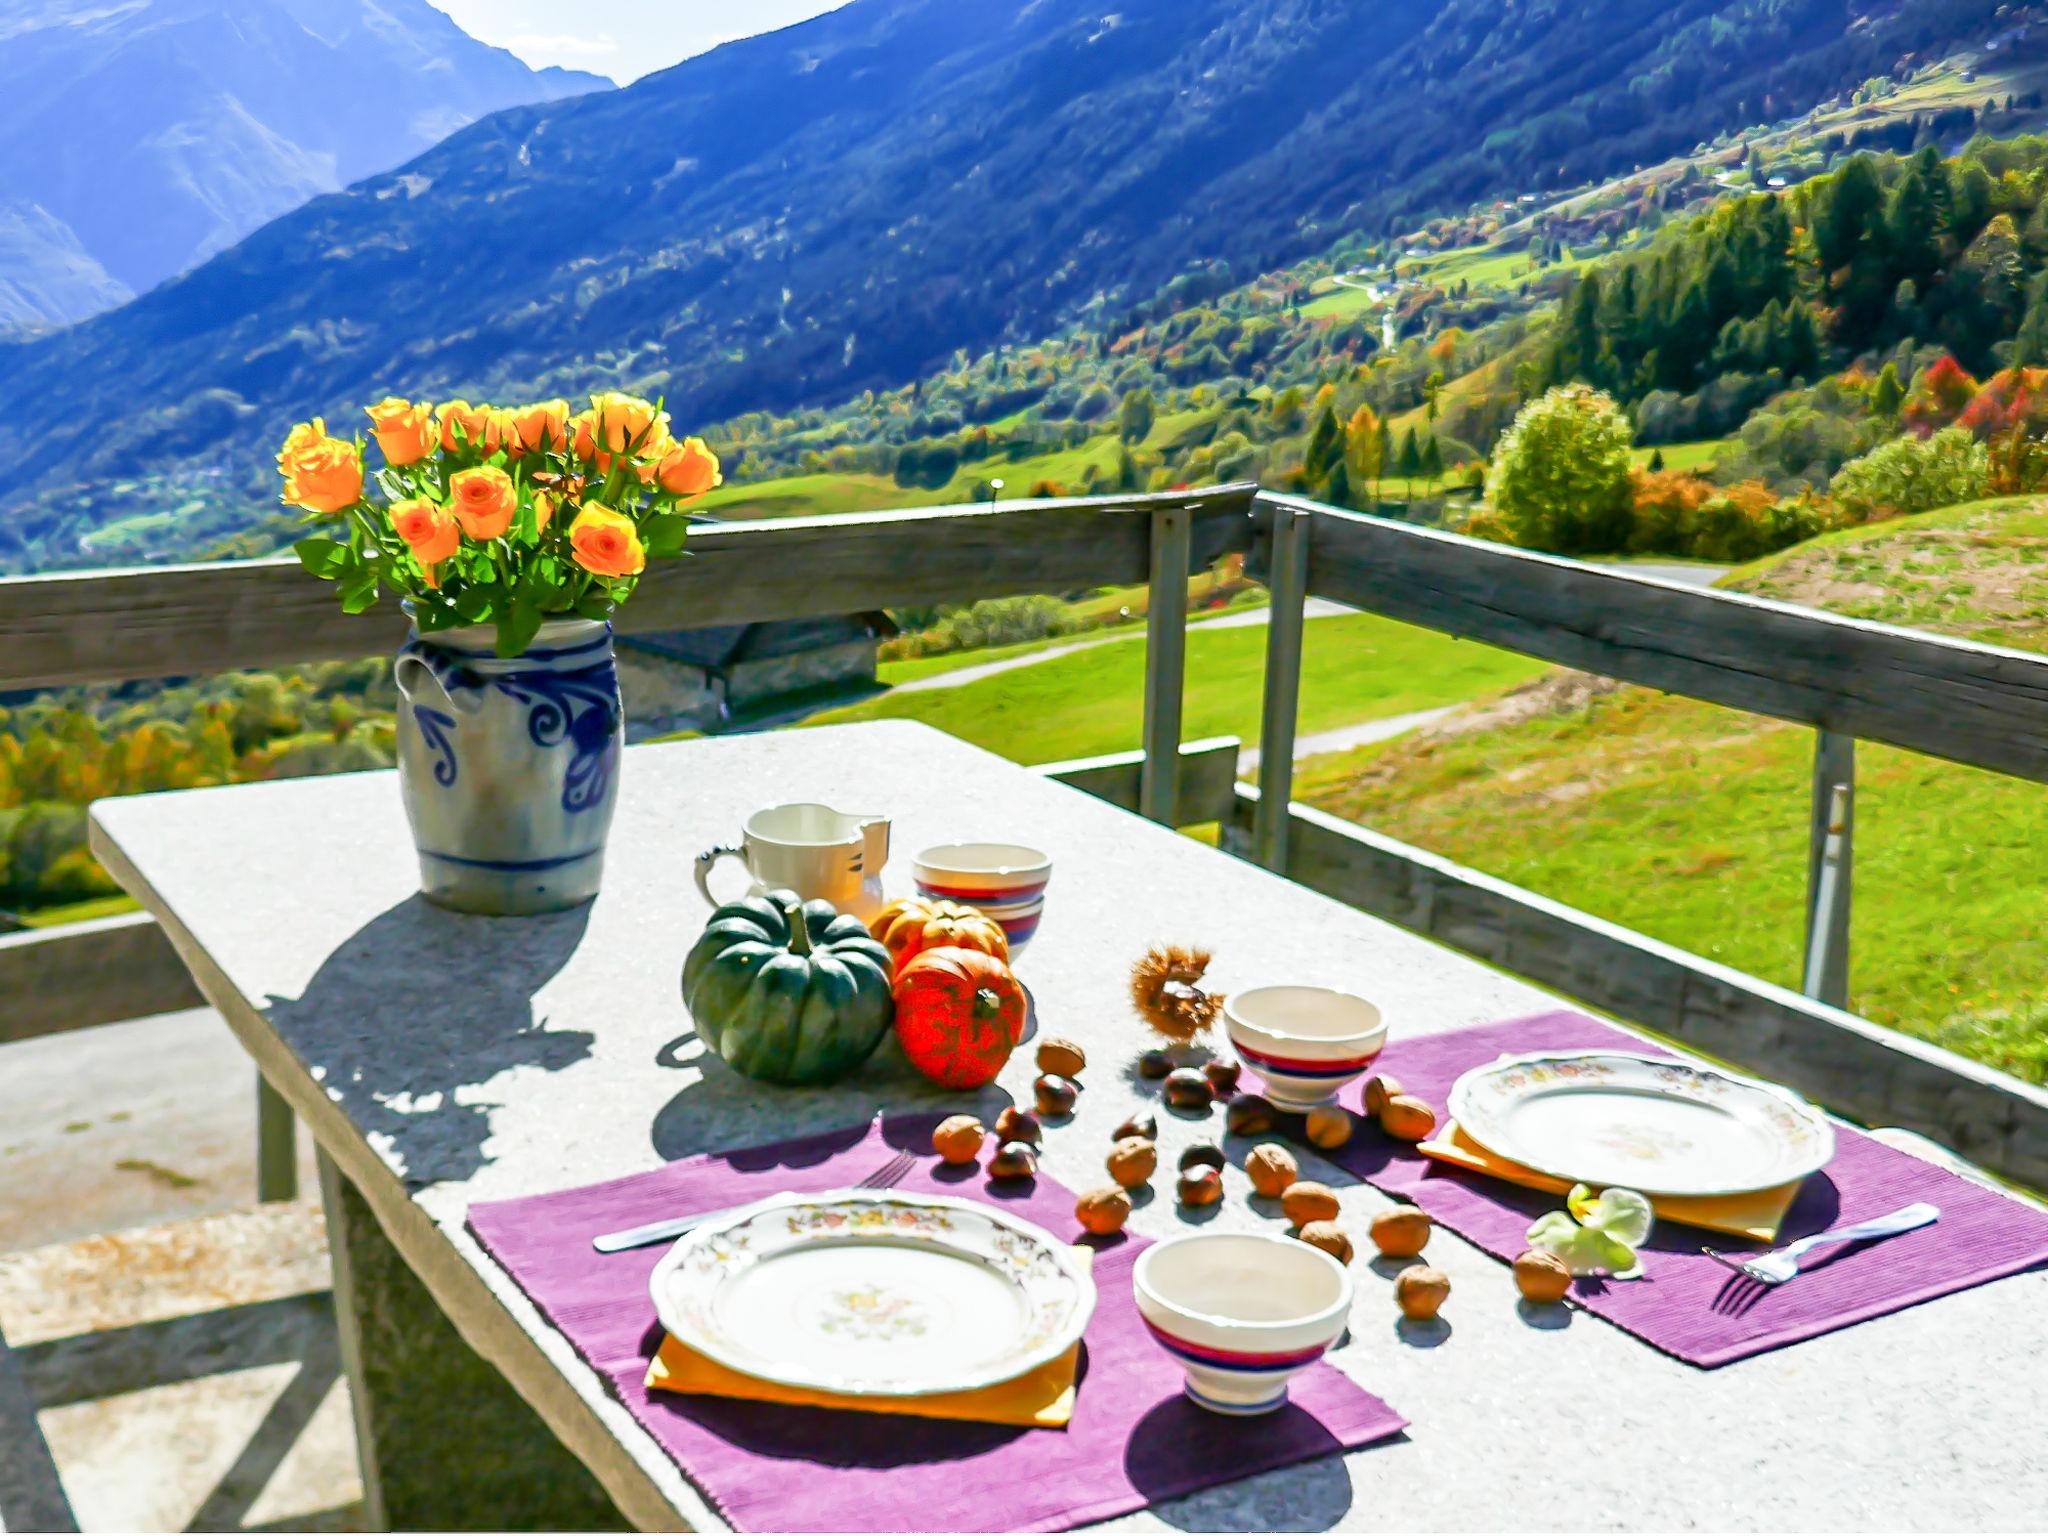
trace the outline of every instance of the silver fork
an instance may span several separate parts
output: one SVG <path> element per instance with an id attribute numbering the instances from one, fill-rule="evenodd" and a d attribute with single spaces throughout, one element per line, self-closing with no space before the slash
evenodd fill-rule
<path id="1" fill-rule="evenodd" d="M 1703 1246 L 1704 1255 L 1749 1279 L 1768 1286 L 1782 1284 L 1799 1273 L 1799 1260 L 1820 1245 L 1868 1240 L 1896 1235 L 1936 1222 L 1940 1210 L 1932 1204 L 1915 1203 L 1883 1216 L 1802 1238 L 1780 1249 L 1740 1259 Z"/>
<path id="2" fill-rule="evenodd" d="M 725 1217 L 746 1207 L 741 1205 L 684 1217 L 667 1219 L 628 1229 L 598 1235 L 592 1239 L 592 1247 L 601 1253 L 612 1253 L 649 1245 L 680 1236 L 700 1224 Z M 896 1186 L 916 1164 L 916 1156 L 908 1151 L 901 1151 L 852 1187 L 862 1189 L 883 1189 Z"/>

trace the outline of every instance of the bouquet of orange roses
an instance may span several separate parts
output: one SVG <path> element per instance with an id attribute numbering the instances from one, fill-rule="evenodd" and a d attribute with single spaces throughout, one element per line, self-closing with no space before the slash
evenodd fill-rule
<path id="1" fill-rule="evenodd" d="M 366 476 L 364 439 L 330 437 L 321 418 L 294 426 L 278 456 L 285 501 L 328 529 L 294 546 L 309 572 L 337 582 L 345 611 L 364 612 L 386 588 L 406 598 L 420 632 L 495 622 L 499 656 L 520 655 L 548 617 L 606 618 L 629 596 L 648 558 L 681 552 L 690 520 L 681 504 L 722 483 L 718 460 L 698 437 L 675 441 L 660 403 L 620 393 L 603 393 L 574 415 L 562 399 L 511 409 L 451 401 L 438 408 L 390 397 L 367 409 L 383 467 Z"/>

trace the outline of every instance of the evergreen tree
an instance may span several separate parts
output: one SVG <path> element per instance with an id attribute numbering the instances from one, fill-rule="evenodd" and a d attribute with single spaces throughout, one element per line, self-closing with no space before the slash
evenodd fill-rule
<path id="1" fill-rule="evenodd" d="M 1430 433 L 1422 445 L 1419 469 L 1422 475 L 1433 486 L 1442 478 L 1444 466 L 1440 446 L 1436 434 Z"/>
<path id="2" fill-rule="evenodd" d="M 1666 467 L 1665 461 L 1660 448 L 1654 448 L 1647 462 L 1646 468 L 1651 473 L 1662 473 Z"/>
<path id="3" fill-rule="evenodd" d="M 1354 507 L 1353 494 L 1345 460 L 1340 456 L 1332 466 L 1322 491 L 1322 499 L 1331 505 L 1348 508 Z"/>
<path id="4" fill-rule="evenodd" d="M 1893 272 L 1923 285 L 1940 270 L 1951 205 L 1947 172 L 1937 151 L 1932 146 L 1916 156 L 1891 193 L 1885 216 L 1885 231 Z"/>
<path id="5" fill-rule="evenodd" d="M 1403 479 L 1408 497 L 1413 498 L 1413 480 L 1421 472 L 1421 459 L 1414 429 L 1411 427 L 1405 431 L 1401 439 L 1393 471 Z"/>
<path id="6" fill-rule="evenodd" d="M 1326 404 L 1318 417 L 1307 447 L 1304 463 L 1305 473 L 1311 485 L 1319 485 L 1326 479 L 1333 463 L 1341 462 L 1345 448 L 1344 433 L 1331 406 Z"/>
<path id="7" fill-rule="evenodd" d="M 1398 472 L 1392 447 L 1389 418 L 1382 416 L 1378 424 L 1374 495 L 1376 502 L 1382 499 L 1381 491 L 1385 476 Z"/>
<path id="8" fill-rule="evenodd" d="M 2048 273 L 2035 278 L 2030 287 L 2028 300 L 2014 343 L 2011 361 L 2015 366 L 2026 367 L 2048 366 Z"/>
<path id="9" fill-rule="evenodd" d="M 1886 421 L 1895 420 L 1905 398 L 1905 389 L 1901 382 L 1895 362 L 1887 361 L 1879 375 L 1872 392 L 1871 401 L 1873 412 Z"/>

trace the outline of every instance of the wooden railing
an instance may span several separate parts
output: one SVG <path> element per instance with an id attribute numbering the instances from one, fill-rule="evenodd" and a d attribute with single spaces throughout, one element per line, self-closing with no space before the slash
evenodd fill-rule
<path id="1" fill-rule="evenodd" d="M 1220 822 L 1222 845 L 1329 894 L 1693 1046 L 1783 1081 L 1851 1117 L 1922 1131 L 2009 1177 L 2048 1188 L 2048 1092 L 1846 1013 L 1854 739 L 1867 738 L 2037 781 L 2048 780 L 2048 659 L 1498 546 L 1239 486 L 1165 495 L 1022 502 L 722 526 L 692 534 L 692 557 L 650 571 L 621 629 L 661 629 L 1150 581 L 1142 749 L 1043 771 L 1166 823 Z M 1313 595 L 1611 677 L 1816 727 L 1806 995 L 1772 985 L 1290 801 L 1305 599 Z M 399 638 L 400 620 L 348 618 L 289 560 L 0 580 L 0 689 L 205 672 L 365 654 Z M 193 984 L 157 929 L 139 916 L 0 940 L 0 1041 L 193 1004 Z M 1271 588 L 1259 788 L 1235 782 L 1236 743 L 1180 743 L 1188 573 L 1233 551 Z M 288 1169 L 289 1126 L 265 1098 L 264 1194 L 277 1194 Z"/>

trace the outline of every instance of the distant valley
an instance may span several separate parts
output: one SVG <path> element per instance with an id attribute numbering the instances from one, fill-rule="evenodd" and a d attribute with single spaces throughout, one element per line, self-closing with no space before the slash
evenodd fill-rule
<path id="1" fill-rule="evenodd" d="M 28 0 L 0 18 L 0 334 L 45 331 L 107 310 L 188 269 L 312 198 L 400 165 L 468 123 L 504 107 L 611 88 L 606 78 L 560 69 L 532 70 L 510 53 L 477 42 L 425 0 Z"/>
<path id="2" fill-rule="evenodd" d="M 1230 289 L 1346 239 L 1376 241 L 1487 197 L 1579 185 L 1804 107 L 1996 25 L 1990 0 L 1568 1 L 1531 10 L 1479 0 L 1393 0 L 1372 10 L 1308 0 L 1130 0 L 1112 15 L 1077 0 L 858 0 L 837 13 L 693 59 L 627 89 L 501 112 L 461 131 L 409 165 L 298 209 L 133 305 L 0 354 L 0 405 L 62 396 L 72 409 L 26 448 L 0 501 L 0 565 L 17 569 L 104 561 L 110 544 L 130 559 L 207 552 L 246 532 L 267 496 L 267 453 L 291 420 L 318 413 L 343 421 L 384 392 L 526 398 L 618 385 L 660 394 L 690 424 L 852 399 L 1084 323 L 1097 335 Z"/>

